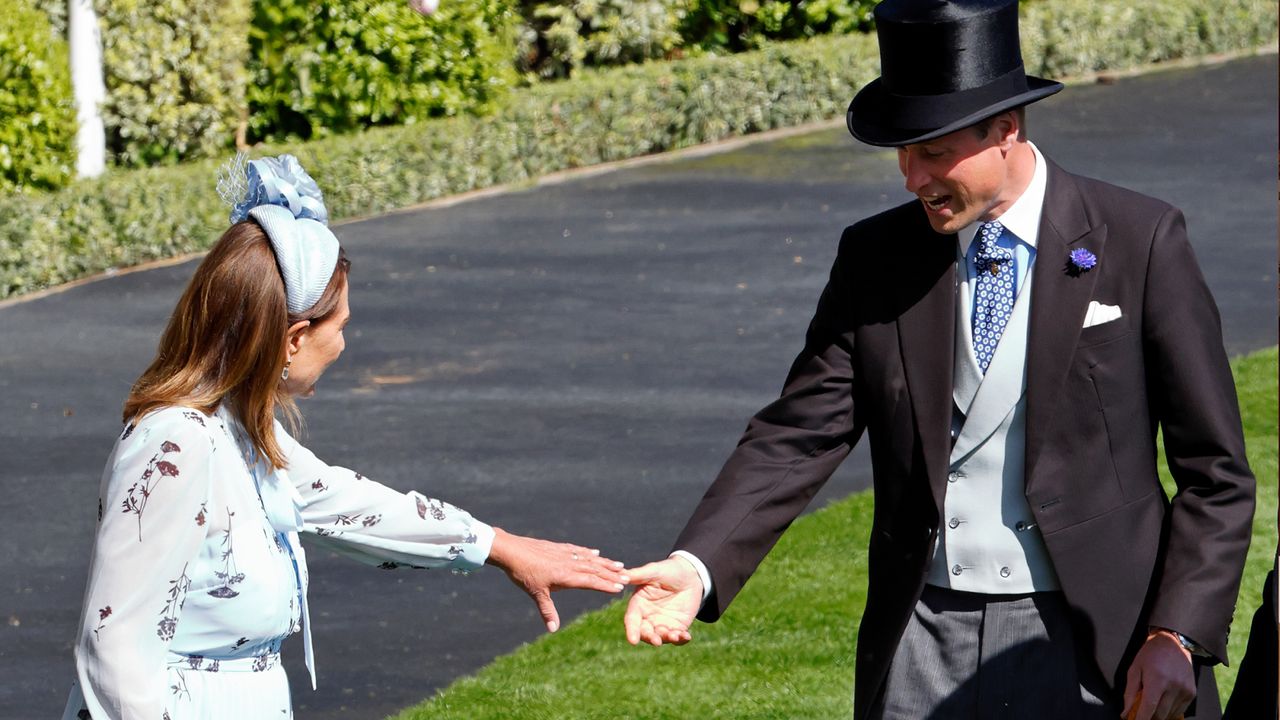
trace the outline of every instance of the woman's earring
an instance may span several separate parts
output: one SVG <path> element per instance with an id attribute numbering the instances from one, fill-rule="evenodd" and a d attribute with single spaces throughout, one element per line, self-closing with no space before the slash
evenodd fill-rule
<path id="1" fill-rule="evenodd" d="M 284 367 L 281 374 L 281 380 L 283 381 L 288 379 L 291 362 L 289 359 Z"/>

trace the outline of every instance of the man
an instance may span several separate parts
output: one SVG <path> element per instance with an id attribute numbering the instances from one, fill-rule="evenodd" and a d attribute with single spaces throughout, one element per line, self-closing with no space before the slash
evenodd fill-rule
<path id="1" fill-rule="evenodd" d="M 907 190 L 919 199 L 848 227 L 804 343 L 778 400 L 759 412 L 678 539 L 672 557 L 630 572 L 637 589 L 625 618 L 630 642 L 687 643 L 693 618 L 716 621 L 781 534 L 866 430 L 871 444 L 876 507 L 869 554 L 868 598 L 858 639 L 854 702 L 855 718 L 1111 718 L 1132 712 L 1139 718 L 1218 717 L 1221 711 L 1210 667 L 1226 659 L 1227 634 L 1250 536 L 1254 481 L 1245 459 L 1239 414 L 1215 305 L 1195 262 L 1180 211 L 1154 199 L 1064 172 L 1027 140 L 1024 106 L 1060 90 L 1061 84 L 1025 75 L 1018 45 L 1016 0 L 888 0 L 875 9 L 883 75 L 856 95 L 847 113 L 850 132 L 868 144 L 896 147 Z M 1167 501 L 1157 477 L 1155 435 L 1160 427 L 1178 492 Z"/>
<path id="2" fill-rule="evenodd" d="M 1246 720 L 1250 718 L 1280 718 L 1280 675 L 1277 633 L 1280 613 L 1277 609 L 1277 571 L 1280 567 L 1279 551 L 1263 584 L 1262 603 L 1253 616 L 1248 642 L 1244 656 L 1239 660 L 1238 675 L 1223 716 L 1225 720 Z"/>

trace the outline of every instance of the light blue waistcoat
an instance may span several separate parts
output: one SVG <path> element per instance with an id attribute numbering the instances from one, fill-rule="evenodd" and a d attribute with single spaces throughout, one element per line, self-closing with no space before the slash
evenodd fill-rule
<path id="1" fill-rule="evenodd" d="M 1060 585 L 1025 495 L 1026 354 L 1032 279 L 1030 271 L 1019 289 L 1012 316 L 1006 327 L 984 378 L 973 351 L 971 279 L 960 269 L 956 322 L 953 385 L 953 446 L 938 542 L 926 577 L 929 584 L 967 592 L 1005 594 L 1058 590 Z"/>

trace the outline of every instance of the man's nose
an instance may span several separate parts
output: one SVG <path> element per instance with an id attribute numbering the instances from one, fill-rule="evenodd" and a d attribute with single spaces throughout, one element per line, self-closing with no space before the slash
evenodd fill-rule
<path id="1" fill-rule="evenodd" d="M 904 153 L 900 163 L 900 169 L 904 177 L 904 184 L 907 191 L 913 194 L 918 194 L 930 183 L 930 176 L 923 168 L 921 164 L 913 159 L 909 153 Z"/>

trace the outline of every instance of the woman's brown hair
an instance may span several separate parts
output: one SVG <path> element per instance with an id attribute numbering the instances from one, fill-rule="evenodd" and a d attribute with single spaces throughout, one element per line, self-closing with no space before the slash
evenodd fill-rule
<path id="1" fill-rule="evenodd" d="M 210 414 L 225 402 L 245 430 L 258 453 L 275 468 L 287 467 L 286 457 L 276 440 L 272 421 L 278 407 L 296 427 L 297 409 L 280 381 L 285 362 L 286 333 L 293 323 L 308 320 L 317 325 L 337 310 L 350 265 L 341 249 L 333 277 L 315 306 L 298 315 L 288 313 L 284 284 L 266 233 L 255 221 L 247 220 L 229 227 L 202 262 L 182 295 L 161 338 L 155 359 L 134 384 L 122 412 L 126 423 L 165 406 L 187 406 Z"/>

